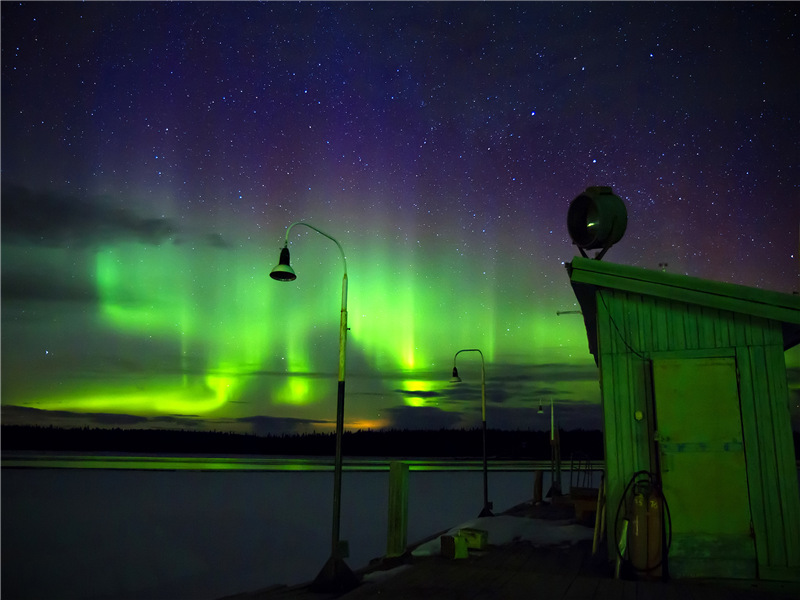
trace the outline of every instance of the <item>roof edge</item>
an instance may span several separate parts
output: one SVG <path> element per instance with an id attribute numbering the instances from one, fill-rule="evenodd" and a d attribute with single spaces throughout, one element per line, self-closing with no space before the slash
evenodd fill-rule
<path id="1" fill-rule="evenodd" d="M 800 296 L 734 284 L 714 281 L 688 276 L 605 262 L 575 256 L 566 266 L 572 283 L 579 283 L 642 294 L 761 317 L 791 324 L 800 324 Z"/>

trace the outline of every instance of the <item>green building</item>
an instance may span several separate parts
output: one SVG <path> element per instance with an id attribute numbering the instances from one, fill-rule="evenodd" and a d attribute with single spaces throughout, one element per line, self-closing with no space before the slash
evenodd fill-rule
<path id="1" fill-rule="evenodd" d="M 590 349 L 600 370 L 604 425 L 609 553 L 615 556 L 620 535 L 614 517 L 636 472 L 646 471 L 658 478 L 671 518 L 663 520 L 672 539 L 666 563 L 671 577 L 725 577 L 800 580 L 800 497 L 791 423 L 784 351 L 800 343 L 800 297 L 786 294 L 576 257 L 566 266 L 573 289 L 582 308 Z"/>

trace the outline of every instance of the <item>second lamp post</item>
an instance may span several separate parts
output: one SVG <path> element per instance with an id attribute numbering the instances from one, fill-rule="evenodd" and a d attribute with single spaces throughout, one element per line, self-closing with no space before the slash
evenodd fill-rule
<path id="1" fill-rule="evenodd" d="M 492 509 L 492 504 L 488 498 L 488 470 L 487 457 L 486 434 L 487 430 L 486 419 L 485 369 L 484 358 L 482 352 L 478 349 L 464 349 L 456 352 L 454 356 L 454 365 L 450 382 L 460 382 L 461 378 L 459 377 L 456 365 L 456 359 L 459 354 L 463 352 L 478 352 L 481 357 L 481 390 L 482 412 L 483 463 L 483 508 L 478 517 L 493 516 Z"/>

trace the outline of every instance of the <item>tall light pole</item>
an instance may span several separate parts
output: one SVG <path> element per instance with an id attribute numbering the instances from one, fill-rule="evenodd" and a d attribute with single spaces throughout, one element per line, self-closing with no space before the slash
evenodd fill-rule
<path id="1" fill-rule="evenodd" d="M 552 396 L 550 399 L 550 434 L 551 456 L 551 487 L 547 494 L 547 498 L 555 495 L 562 496 L 561 477 L 560 448 L 560 437 L 557 430 L 554 409 L 554 402 Z M 538 410 L 538 414 L 543 414 L 543 409 L 540 402 Z"/>
<path id="2" fill-rule="evenodd" d="M 483 462 L 483 508 L 478 517 L 493 516 L 492 510 L 492 504 L 488 499 L 488 469 L 487 458 L 486 435 L 487 428 L 486 421 L 486 406 L 485 383 L 485 367 L 483 353 L 478 349 L 464 349 L 456 352 L 454 356 L 454 365 L 452 373 L 451 383 L 461 382 L 456 365 L 456 359 L 459 354 L 463 352 L 478 352 L 481 357 L 481 389 L 482 411 Z"/>
<path id="3" fill-rule="evenodd" d="M 342 294 L 339 339 L 339 357 L 334 478 L 332 537 L 330 557 L 311 585 L 311 590 L 323 592 L 338 592 L 349 591 L 359 584 L 358 578 L 344 561 L 348 554 L 347 542 L 340 541 L 341 488 L 342 482 L 342 443 L 344 404 L 347 315 L 347 269 L 345 255 L 340 243 L 332 236 L 305 222 L 294 222 L 286 229 L 285 242 L 280 254 L 279 264 L 269 274 L 274 280 L 287 282 L 296 279 L 296 275 L 290 264 L 290 256 L 288 244 L 290 230 L 296 225 L 304 225 L 333 241 L 339 249 L 344 269 L 342 284 Z"/>
<path id="4" fill-rule="evenodd" d="M 547 495 L 549 497 L 555 495 L 562 495 L 561 476 L 560 436 L 556 424 L 554 409 L 554 403 L 551 396 L 550 403 L 550 418 L 551 422 L 550 429 L 551 433 L 550 437 L 551 451 L 551 475 L 552 483 Z M 557 316 L 568 314 L 583 314 L 581 310 L 564 310 L 556 312 Z M 543 411 L 540 403 L 538 412 L 542 415 Z"/>

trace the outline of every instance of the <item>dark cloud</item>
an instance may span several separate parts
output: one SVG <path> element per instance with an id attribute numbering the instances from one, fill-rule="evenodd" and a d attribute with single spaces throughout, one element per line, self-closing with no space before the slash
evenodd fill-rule
<path id="1" fill-rule="evenodd" d="M 520 363 L 499 361 L 486 363 L 486 380 L 487 384 L 499 382 L 507 384 L 549 383 L 583 381 L 597 381 L 599 377 L 599 371 L 593 361 L 587 347 L 584 364 L 577 365 L 573 363 L 540 363 L 536 364 L 528 363 L 526 357 L 520 357 Z M 419 370 L 413 372 L 414 379 L 449 381 L 450 370 L 444 376 L 442 371 Z M 412 378 L 412 374 L 406 371 L 384 371 L 383 376 L 387 379 L 405 380 Z M 479 381 L 475 374 L 465 370 L 460 372 L 465 382 Z"/>
<path id="2" fill-rule="evenodd" d="M 447 400 L 455 402 L 480 402 L 481 398 L 481 388 L 480 384 L 463 382 L 459 383 L 454 383 L 447 387 L 443 395 Z M 503 403 L 509 399 L 511 395 L 504 385 L 487 382 L 485 394 L 487 403 Z"/>
<path id="3" fill-rule="evenodd" d="M 183 427 L 198 428 L 205 422 L 193 416 L 180 415 L 182 416 L 164 416 L 154 417 L 150 419 L 150 423 L 163 423 L 173 425 L 178 425 Z"/>
<path id="4" fill-rule="evenodd" d="M 412 398 L 429 398 L 440 397 L 444 395 L 435 391 L 414 390 L 394 389 L 395 392 L 407 397 Z"/>
<path id="5" fill-rule="evenodd" d="M 536 399 L 548 398 L 563 392 L 562 392 L 555 388 L 549 387 L 536 387 L 532 389 L 532 396 Z"/>
<path id="6" fill-rule="evenodd" d="M 461 427 L 463 414 L 450 412 L 434 407 L 395 406 L 381 411 L 383 416 L 387 417 L 389 422 L 386 429 L 444 429 Z"/>
<path id="7" fill-rule="evenodd" d="M 71 418 L 86 418 L 92 423 L 100 425 L 136 425 L 149 423 L 151 419 L 135 415 L 107 413 L 72 413 Z M 55 411 L 58 412 L 67 412 L 65 411 Z"/>
<path id="8" fill-rule="evenodd" d="M 458 410 L 448 411 L 437 407 L 427 406 L 419 407 L 399 406 L 381 410 L 382 416 L 388 419 L 387 429 L 444 429 L 481 427 L 482 413 L 478 396 L 478 401 L 469 406 L 459 406 Z M 501 403 L 487 403 L 486 414 L 487 427 L 491 429 L 548 431 L 550 427 L 550 402 L 543 403 L 541 415 L 538 410 L 540 403 L 532 401 L 526 406 L 508 406 Z M 602 429 L 602 414 L 600 405 L 594 403 L 556 400 L 554 404 L 557 425 L 563 429 Z"/>
<path id="9" fill-rule="evenodd" d="M 7 424 L 30 424 L 25 421 L 29 421 L 42 425 L 55 424 L 54 421 L 81 421 L 85 424 L 112 425 L 136 425 L 150 422 L 150 418 L 128 414 L 102 413 L 90 413 L 56 410 L 48 410 L 10 405 L 2 407 L 2 421 Z"/>
<path id="10" fill-rule="evenodd" d="M 554 403 L 554 408 L 557 425 L 561 428 L 569 430 L 574 429 L 602 429 L 602 406 L 598 403 L 568 401 L 560 402 L 556 400 Z M 543 405 L 543 414 L 538 416 L 546 419 L 548 429 L 550 420 L 550 407 L 549 402 Z"/>
<path id="11" fill-rule="evenodd" d="M 591 381 L 599 379 L 599 372 L 592 360 L 587 348 L 586 355 L 587 365 L 578 365 L 566 363 L 554 363 L 526 364 L 521 360 L 521 364 L 507 363 L 493 363 L 487 370 L 487 381 L 491 373 L 491 379 L 499 379 L 509 383 L 514 382 L 531 382 L 536 383 L 549 382 Z"/>
<path id="12" fill-rule="evenodd" d="M 235 419 L 234 422 L 250 424 L 252 428 L 252 433 L 260 436 L 279 434 L 304 433 L 308 433 L 313 431 L 315 426 L 323 424 L 327 425 L 332 422 L 325 420 L 305 419 L 297 418 L 287 418 L 260 415 Z"/>
<path id="13" fill-rule="evenodd" d="M 233 246 L 225 240 L 221 234 L 217 233 L 213 233 L 205 235 L 205 240 L 208 246 L 221 249 L 229 249 Z"/>
<path id="14" fill-rule="evenodd" d="M 538 406 L 534 405 L 530 407 L 513 407 L 497 406 L 487 407 L 487 427 L 491 429 L 514 430 L 527 430 L 550 431 L 550 407 L 549 402 L 543 406 L 543 412 L 539 415 Z M 599 404 L 565 402 L 556 404 L 555 411 L 557 426 L 564 430 L 583 429 L 602 429 L 602 412 Z"/>
<path id="15" fill-rule="evenodd" d="M 69 273 L 40 272 L 34 273 L 8 268 L 4 263 L 2 273 L 1 293 L 3 301 L 24 300 L 94 302 L 98 300 L 95 286 L 85 281 L 77 281 L 71 278 Z"/>
<path id="16" fill-rule="evenodd" d="M 126 208 L 111 208 L 94 199 L 82 198 L 49 192 L 36 192 L 20 186 L 2 182 L 2 234 L 3 242 L 32 244 L 50 247 L 84 247 L 122 240 L 130 240 L 157 245 L 171 237 L 175 232 L 174 225 L 166 218 L 142 218 Z"/>
<path id="17" fill-rule="evenodd" d="M 184 428 L 200 428 L 207 423 L 196 415 L 168 415 L 153 417 L 149 417 L 127 414 L 105 413 L 88 413 L 59 410 L 48 410 L 10 405 L 2 407 L 2 420 L 4 424 L 55 426 L 67 427 L 72 426 L 118 426 L 116 427 L 155 425 L 169 425 Z"/>

